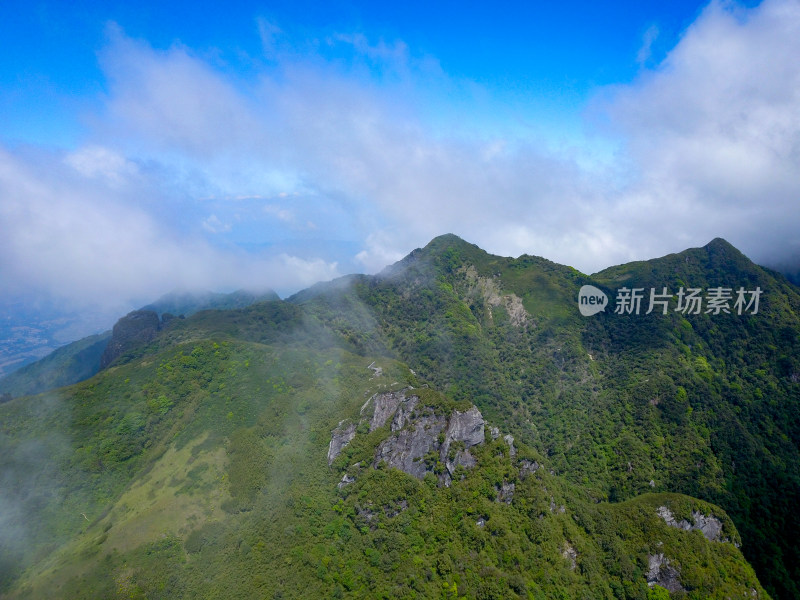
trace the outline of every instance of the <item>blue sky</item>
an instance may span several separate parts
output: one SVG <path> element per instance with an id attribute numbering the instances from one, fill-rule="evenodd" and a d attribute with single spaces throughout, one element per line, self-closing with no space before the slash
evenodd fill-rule
<path id="1" fill-rule="evenodd" d="M 657 256 L 725 237 L 758 262 L 800 264 L 800 3 L 796 0 L 753 2 L 379 3 L 240 3 L 5 2 L 0 12 L 0 230 L 0 271 L 7 297 L 38 297 L 78 308 L 99 305 L 117 313 L 176 288 L 223 289 L 273 287 L 283 294 L 350 272 L 375 272 L 441 233 L 453 232 L 497 254 L 538 254 L 590 273 L 620 262 Z"/>
<path id="2" fill-rule="evenodd" d="M 125 3 L 113 2 L 41 3 L 5 2 L 6 17 L 0 25 L 5 50 L 0 58 L 0 80 L 4 93 L 4 139 L 75 145 L 82 137 L 81 110 L 99 109 L 97 96 L 107 91 L 107 80 L 96 56 L 108 43 L 108 24 L 117 23 L 130 38 L 147 40 L 154 48 L 167 49 L 177 43 L 224 63 L 227 72 L 247 79 L 270 65 L 260 34 L 265 25 L 280 30 L 277 45 L 298 53 L 314 53 L 324 60 L 349 62 L 348 47 L 327 45 L 325 39 L 339 35 L 363 35 L 368 43 L 403 44 L 410 55 L 435 61 L 449 77 L 479 84 L 496 103 L 509 103 L 515 110 L 537 118 L 553 116 L 569 124 L 598 86 L 632 81 L 644 65 L 657 63 L 698 15 L 705 3 L 693 2 L 562 3 L 524 3 L 499 6 L 490 3 L 465 5 L 461 2 L 375 3 L 242 2 L 223 6 L 218 3 Z M 379 80 L 381 68 L 373 68 L 369 74 Z M 651 48 L 644 62 L 640 53 L 645 46 Z M 490 113 L 496 106 L 478 107 Z M 444 111 L 451 99 L 442 98 L 443 106 Z"/>

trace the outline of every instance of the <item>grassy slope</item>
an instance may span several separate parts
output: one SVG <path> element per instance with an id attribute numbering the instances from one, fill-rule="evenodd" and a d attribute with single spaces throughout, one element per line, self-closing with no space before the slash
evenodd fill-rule
<path id="1" fill-rule="evenodd" d="M 732 544 L 711 543 L 700 535 L 667 527 L 655 514 L 655 507 L 667 503 L 680 516 L 699 506 L 725 518 L 723 512 L 684 497 L 656 495 L 617 505 L 596 505 L 578 490 L 543 469 L 521 481 L 501 438 L 475 451 L 480 466 L 447 490 L 396 471 L 364 469 L 355 484 L 337 492 L 336 483 L 349 462 L 374 447 L 383 432 L 359 437 L 331 469 L 324 460 L 330 430 L 342 416 L 356 415 L 364 399 L 376 391 L 400 387 L 415 379 L 401 364 L 379 358 L 384 375 L 374 379 L 363 358 L 334 348 L 320 353 L 303 347 L 208 340 L 173 347 L 117 367 L 54 398 L 17 399 L 4 408 L 4 432 L 12 460 L 30 439 L 61 438 L 64 444 L 51 450 L 49 497 L 38 503 L 25 503 L 26 523 L 38 526 L 27 537 L 41 557 L 9 597 L 116 598 L 384 597 L 555 598 L 647 598 L 644 576 L 648 553 L 665 552 L 677 557 L 693 588 L 689 598 L 722 598 L 751 587 L 762 591 L 753 573 Z M 518 483 L 513 504 L 497 503 L 497 486 L 506 480 Z M 535 451 L 520 445 L 520 455 L 543 460 Z M 569 547 L 577 551 L 575 568 L 563 553 Z M 33 490 L 30 470 L 17 475 Z M 726 520 L 726 532 L 736 538 L 735 528 Z"/>

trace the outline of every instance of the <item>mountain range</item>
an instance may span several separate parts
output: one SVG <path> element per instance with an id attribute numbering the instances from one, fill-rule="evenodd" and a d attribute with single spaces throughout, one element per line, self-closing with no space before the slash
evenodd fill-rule
<path id="1" fill-rule="evenodd" d="M 284 300 L 272 295 L 192 314 L 176 299 L 171 310 L 148 307 L 122 318 L 109 336 L 78 341 L 72 350 L 27 366 L 23 384 L 0 380 L 7 401 L 0 408 L 0 598 L 265 598 L 350 597 L 377 598 L 797 598 L 800 578 L 800 290 L 781 275 L 755 264 L 722 239 L 666 257 L 613 267 L 590 276 L 540 257 L 495 257 L 453 235 L 444 235 L 375 276 L 353 275 L 313 286 Z M 579 302 L 586 292 L 604 309 L 583 317 Z"/>

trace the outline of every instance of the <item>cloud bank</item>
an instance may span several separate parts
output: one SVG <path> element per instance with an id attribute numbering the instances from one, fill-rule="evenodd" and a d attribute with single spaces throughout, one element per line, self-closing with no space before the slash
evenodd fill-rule
<path id="1" fill-rule="evenodd" d="M 173 288 L 271 287 L 286 293 L 351 270 L 376 271 L 439 234 L 451 231 L 497 254 L 539 254 L 590 273 L 613 264 L 665 254 L 725 237 L 758 262 L 800 262 L 800 19 L 800 4 L 794 0 L 767 0 L 753 9 L 712 1 L 661 63 L 648 67 L 656 26 L 647 34 L 638 58 L 642 70 L 634 81 L 597 91 L 583 115 L 586 133 L 557 146 L 529 135 L 525 125 L 490 132 L 472 105 L 504 111 L 478 84 L 449 77 L 432 57 L 418 56 L 401 41 L 389 43 L 348 32 L 300 43 L 284 32 L 282 25 L 254 20 L 252 35 L 262 37 L 264 56 L 253 57 L 245 75 L 218 57 L 177 44 L 163 50 L 129 37 L 113 23 L 98 57 L 107 83 L 98 110 L 86 115 L 86 140 L 80 147 L 58 150 L 17 146 L 0 147 L 0 272 L 9 290 L 40 293 L 79 301 L 149 299 Z M 324 243 L 357 245 L 351 254 L 325 254 Z M 275 251 L 282 241 L 302 246 L 305 240 L 313 251 L 290 253 Z M 506 122 L 526 123 L 531 116 L 511 114 Z M 450 109 L 456 112 L 441 122 L 436 116 Z"/>

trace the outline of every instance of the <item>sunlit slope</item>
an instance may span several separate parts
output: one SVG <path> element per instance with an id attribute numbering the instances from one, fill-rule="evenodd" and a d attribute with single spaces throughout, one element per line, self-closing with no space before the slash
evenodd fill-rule
<path id="1" fill-rule="evenodd" d="M 487 416 L 504 422 L 511 431 L 549 457 L 556 471 L 601 499 L 622 500 L 650 490 L 677 491 L 710 500 L 729 510 L 743 535 L 745 552 L 769 586 L 782 597 L 795 598 L 800 571 L 800 523 L 795 508 L 800 502 L 800 343 L 800 292 L 780 275 L 757 266 L 723 240 L 663 258 L 624 265 L 590 276 L 537 257 L 506 258 L 493 256 L 454 236 L 442 236 L 375 277 L 352 277 L 311 288 L 289 299 L 365 348 L 380 350 L 382 343 L 422 376 L 456 398 L 471 398 Z M 731 314 L 684 314 L 676 310 L 677 298 L 672 299 L 666 316 L 658 310 L 647 316 L 650 288 L 662 293 L 664 286 L 674 295 L 682 288 L 762 289 L 758 313 L 736 314 L 731 301 Z M 579 288 L 589 283 L 607 292 L 609 308 L 593 317 L 582 317 L 576 307 Z M 617 290 L 624 287 L 647 290 L 640 314 L 614 314 Z"/>
<path id="2" fill-rule="evenodd" d="M 85 384 L 62 390 L 55 396 L 16 400 L 4 408 L 4 473 L 14 473 L 20 520 L 26 527 L 4 549 L 28 550 L 32 565 L 6 595 L 15 598 L 43 598 L 458 597 L 647 597 L 651 557 L 670 556 L 694 598 L 722 598 L 753 589 L 767 597 L 736 547 L 739 535 L 722 510 L 682 496 L 651 495 L 620 505 L 595 504 L 586 494 L 548 471 L 546 459 L 527 446 L 487 433 L 484 441 L 472 449 L 477 463 L 447 488 L 438 484 L 433 470 L 422 480 L 370 461 L 378 444 L 392 435 L 387 425 L 370 433 L 365 422 L 348 448 L 329 468 L 326 458 L 331 432 L 342 419 L 361 419 L 365 402 L 375 394 L 420 385 L 406 367 L 387 359 L 370 360 L 336 348 L 317 352 L 301 345 L 206 340 L 171 348 L 110 369 Z M 666 505 L 680 518 L 699 510 L 721 520 L 725 538 L 717 541 L 667 525 L 656 511 Z M 422 414 L 449 413 L 467 406 L 421 387 Z M 352 472 L 354 460 L 360 465 L 355 482 L 339 488 L 343 473 Z"/>
<path id="3" fill-rule="evenodd" d="M 793 583 L 797 545 L 792 533 L 797 461 L 796 408 L 797 290 L 743 258 L 732 278 L 767 289 L 759 314 L 728 321 L 705 315 L 578 315 L 577 289 L 591 283 L 614 297 L 618 276 L 644 288 L 666 279 L 686 257 L 660 259 L 592 277 L 536 257 L 497 258 L 453 236 L 442 236 L 378 276 L 354 276 L 316 286 L 290 299 L 172 320 L 152 341 L 131 349 L 93 379 L 56 392 L 0 405 L 4 592 L 8 597 L 215 598 L 286 597 L 649 598 L 672 588 L 690 598 L 768 597 L 741 552 L 755 563 L 759 577 L 785 598 Z M 419 454 L 420 479 L 378 460 L 391 437 L 446 421 L 474 404 L 485 419 L 485 440 L 469 450 L 475 462 L 443 479 L 446 457 L 435 452 L 443 440 L 430 434 L 431 451 Z M 364 415 L 373 393 L 411 389 L 421 398 L 416 416 L 395 432 L 387 422 L 371 431 Z M 329 441 L 350 422 L 353 438 L 329 466 Z M 691 285 L 712 286 L 709 265 L 698 262 Z M 720 536 L 698 530 L 707 522 L 719 523 Z M 714 256 L 711 246 L 690 251 L 700 258 Z"/>

